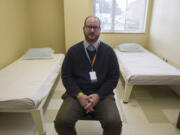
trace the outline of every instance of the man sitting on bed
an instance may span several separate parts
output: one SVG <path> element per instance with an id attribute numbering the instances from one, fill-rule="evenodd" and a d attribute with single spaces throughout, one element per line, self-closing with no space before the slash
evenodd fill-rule
<path id="1" fill-rule="evenodd" d="M 68 51 L 65 57 L 62 67 L 62 80 L 64 85 L 66 89 L 66 93 L 63 97 L 64 100 L 55 120 L 55 128 L 59 135 L 76 135 L 75 127 L 75 123 L 85 115 L 90 115 L 94 118 L 100 121 L 101 125 L 104 130 L 103 135 L 121 135 L 121 130 L 122 124 L 117 107 L 115 103 L 113 92 L 114 89 L 117 85 L 120 73 L 117 58 L 112 48 L 108 45 L 98 40 L 101 31 L 99 18 L 94 16 L 90 16 L 85 19 L 83 30 L 85 38 L 85 40 L 78 43 L 72 46 Z"/>

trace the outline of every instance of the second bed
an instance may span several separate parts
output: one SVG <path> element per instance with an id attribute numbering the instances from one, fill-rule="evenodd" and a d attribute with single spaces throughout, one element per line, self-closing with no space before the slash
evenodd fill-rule
<path id="1" fill-rule="evenodd" d="M 143 48 L 143 50 L 141 47 L 141 51 L 121 51 L 118 49 L 114 49 L 117 56 L 120 68 L 120 71 L 125 81 L 125 91 L 123 99 L 124 103 L 127 103 L 131 94 L 133 86 L 136 85 L 176 85 L 180 84 L 180 70 L 167 63 L 161 59 L 150 52 Z"/>

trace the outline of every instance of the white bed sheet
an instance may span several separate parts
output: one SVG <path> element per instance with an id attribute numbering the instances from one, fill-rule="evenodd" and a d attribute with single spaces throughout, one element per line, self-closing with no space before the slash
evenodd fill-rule
<path id="1" fill-rule="evenodd" d="M 64 54 L 55 54 L 52 59 L 45 59 L 29 60 L 25 60 L 21 58 L 11 64 L 0 71 L 0 109 L 6 109 L 8 108 L 13 109 L 24 108 L 22 109 L 31 108 L 35 108 L 40 102 L 49 92 L 55 81 L 58 75 L 64 58 Z"/>
<path id="2" fill-rule="evenodd" d="M 180 84 L 180 70 L 176 68 L 165 62 L 158 57 L 146 50 L 145 50 L 141 52 L 121 52 L 116 49 L 114 49 L 119 61 L 120 69 L 122 73 L 125 80 L 126 81 L 130 84 L 137 85 L 147 85 L 151 84 L 155 85 L 172 84 Z"/>

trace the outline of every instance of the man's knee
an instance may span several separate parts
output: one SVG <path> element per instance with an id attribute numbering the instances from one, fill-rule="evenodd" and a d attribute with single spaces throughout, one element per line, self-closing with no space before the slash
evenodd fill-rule
<path id="1" fill-rule="evenodd" d="M 54 120 L 54 125 L 57 132 L 60 133 L 60 130 L 66 128 L 70 128 L 74 127 L 75 123 L 76 122 L 74 122 L 70 119 L 67 117 L 56 117 L 55 122 Z"/>
<path id="2" fill-rule="evenodd" d="M 119 119 L 115 119 L 109 118 L 108 120 L 108 118 L 102 123 L 103 125 L 102 126 L 106 128 L 117 129 L 121 128 L 122 126 L 122 121 Z"/>

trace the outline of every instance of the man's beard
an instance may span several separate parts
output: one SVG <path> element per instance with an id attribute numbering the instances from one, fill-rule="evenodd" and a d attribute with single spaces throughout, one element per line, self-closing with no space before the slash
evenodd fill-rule
<path id="1" fill-rule="evenodd" d="M 99 35 L 97 35 L 94 39 L 90 39 L 86 33 L 85 36 L 86 41 L 91 42 L 89 43 L 93 43 L 97 41 L 99 37 Z M 91 35 L 91 34 L 92 33 L 88 34 Z M 93 33 L 93 35 L 94 35 L 94 34 Z"/>

